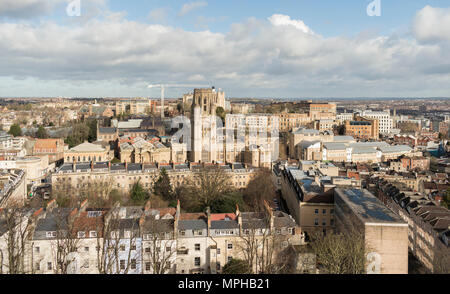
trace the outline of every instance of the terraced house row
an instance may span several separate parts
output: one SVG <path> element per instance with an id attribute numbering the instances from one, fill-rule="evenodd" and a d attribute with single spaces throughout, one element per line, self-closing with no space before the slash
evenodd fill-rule
<path id="1" fill-rule="evenodd" d="M 75 189 L 85 187 L 91 184 L 97 183 L 110 184 L 114 188 L 127 193 L 138 180 L 145 188 L 151 188 L 154 182 L 158 180 L 161 170 L 165 169 L 174 187 L 182 184 L 191 179 L 194 180 L 203 172 L 213 168 L 220 168 L 224 173 L 228 174 L 234 187 L 239 188 L 246 188 L 248 184 L 258 169 L 240 163 L 226 164 L 191 163 L 171 164 L 154 164 L 126 163 L 111 164 L 110 162 L 93 162 L 89 163 L 65 163 L 52 174 L 52 184 L 61 189 Z"/>
<path id="2" fill-rule="evenodd" d="M 22 221 L 17 223 L 17 228 L 13 234 L 23 235 L 23 245 L 15 244 L 13 251 L 7 240 L 14 228 L 7 225 L 4 218 L 0 218 L 0 268 L 3 273 L 9 273 L 11 264 L 7 254 L 20 248 L 21 255 L 16 255 L 19 266 L 14 268 L 14 273 L 67 274 L 121 274 L 220 273 L 227 262 L 234 258 L 246 260 L 253 265 L 254 272 L 259 272 L 263 266 L 280 267 L 280 261 L 286 261 L 278 256 L 292 246 L 301 244 L 301 235 L 291 217 L 283 212 L 272 211 L 267 204 L 263 212 L 241 212 L 237 206 L 235 212 L 218 214 L 210 213 L 208 208 L 205 213 L 182 213 L 179 202 L 177 208 L 151 208 L 150 201 L 144 206 L 121 207 L 118 203 L 111 208 L 90 208 L 87 200 L 74 208 L 62 208 L 57 206 L 55 201 L 51 201 L 45 209 L 24 211 Z M 249 256 L 257 257 L 249 260 Z"/>

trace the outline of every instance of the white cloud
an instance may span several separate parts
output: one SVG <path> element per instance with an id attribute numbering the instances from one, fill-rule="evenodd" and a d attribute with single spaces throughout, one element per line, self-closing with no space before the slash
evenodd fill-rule
<path id="1" fill-rule="evenodd" d="M 50 13 L 55 6 L 56 5 L 65 1 L 66 0 L 1 0 L 0 7 L 0 17 L 19 18 L 30 18 L 36 16 Z"/>
<path id="2" fill-rule="evenodd" d="M 158 8 L 151 10 L 149 13 L 149 19 L 152 21 L 160 23 L 162 22 L 166 19 L 168 11 L 167 12 L 167 8 Z"/>
<path id="3" fill-rule="evenodd" d="M 421 10 L 416 15 L 413 28 L 415 35 L 418 40 L 426 42 L 430 42 L 444 40 L 450 40 L 450 8 L 435 8 L 430 6 L 426 6 Z"/>
<path id="4" fill-rule="evenodd" d="M 283 18 L 271 16 L 275 23 L 251 19 L 245 22 L 233 24 L 227 33 L 214 33 L 208 30 L 194 32 L 163 25 L 151 25 L 115 17 L 91 20 L 78 26 L 59 25 L 51 22 L 43 22 L 37 25 L 26 24 L 0 23 L 0 89 L 2 80 L 10 78 L 37 79 L 42 84 L 62 83 L 71 86 L 61 87 L 62 91 L 68 91 L 76 85 L 87 85 L 94 95 L 108 96 L 134 94 L 149 95 L 145 86 L 148 82 L 163 83 L 182 83 L 190 81 L 210 81 L 234 96 L 288 96 L 292 97 L 343 96 L 390 96 L 394 95 L 429 96 L 449 95 L 450 87 L 450 51 L 445 43 L 423 43 L 415 39 L 383 36 L 363 35 L 353 38 L 335 37 L 327 38 L 298 25 L 300 21 L 291 20 L 280 22 Z M 1 95 L 17 96 L 12 92 L 5 93 L 3 88 Z M 30 96 L 35 96 L 34 88 L 29 88 Z M 24 80 L 22 89 L 29 85 Z M 58 95 L 75 95 L 66 93 L 62 92 Z M 111 84 L 118 85 L 112 89 Z"/>
<path id="5" fill-rule="evenodd" d="M 292 20 L 289 15 L 275 14 L 268 18 L 272 25 L 277 26 L 292 26 L 304 32 L 305 33 L 311 34 L 314 32 L 301 20 Z"/>
<path id="6" fill-rule="evenodd" d="M 184 4 L 181 9 L 179 13 L 179 16 L 183 16 L 194 10 L 198 9 L 199 8 L 205 7 L 209 4 L 205 1 L 198 1 L 196 2 L 192 2 Z"/>

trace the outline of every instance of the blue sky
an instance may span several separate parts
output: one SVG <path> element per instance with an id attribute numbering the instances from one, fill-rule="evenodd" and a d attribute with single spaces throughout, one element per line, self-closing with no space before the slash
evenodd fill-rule
<path id="1" fill-rule="evenodd" d="M 69 0 L 2 0 L 0 7 L 0 67 L 0 96 L 155 96 L 159 91 L 146 89 L 146 83 L 178 83 L 213 84 L 224 89 L 230 97 L 323 97 L 450 96 L 450 70 L 449 57 L 450 29 L 446 29 L 450 19 L 449 0 L 381 0 L 381 16 L 369 17 L 365 11 L 370 0 L 324 0 L 320 1 L 302 0 L 261 1 L 213 0 L 186 1 L 164 0 L 81 0 L 82 17 L 68 17 L 64 11 Z M 167 95 L 178 96 L 189 89 L 170 89 Z"/>

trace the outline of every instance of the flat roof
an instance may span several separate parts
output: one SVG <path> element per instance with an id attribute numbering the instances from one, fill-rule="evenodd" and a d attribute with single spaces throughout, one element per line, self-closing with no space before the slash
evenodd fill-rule
<path id="1" fill-rule="evenodd" d="M 382 202 L 366 189 L 347 189 L 335 188 L 335 202 L 336 200 L 336 195 L 346 203 L 347 205 L 360 220 L 365 224 L 385 224 L 408 225 L 403 220 L 392 211 L 385 206 Z"/>

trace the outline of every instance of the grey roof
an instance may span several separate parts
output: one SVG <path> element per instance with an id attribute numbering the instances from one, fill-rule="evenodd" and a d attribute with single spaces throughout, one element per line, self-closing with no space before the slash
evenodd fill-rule
<path id="1" fill-rule="evenodd" d="M 172 232 L 174 229 L 174 220 L 172 219 L 161 219 L 157 220 L 152 216 L 148 216 L 150 217 L 147 217 L 142 228 L 143 233 L 153 233 Z"/>
<path id="2" fill-rule="evenodd" d="M 242 212 L 242 228 L 245 229 L 249 229 L 268 228 L 268 225 L 269 226 L 267 218 L 266 218 L 264 213 L 252 212 Z"/>
<path id="3" fill-rule="evenodd" d="M 142 170 L 142 165 L 139 163 L 128 163 L 127 168 L 128 171 L 131 171 Z"/>
<path id="4" fill-rule="evenodd" d="M 342 143 L 327 142 L 322 144 L 325 146 L 323 147 L 329 150 L 343 150 L 347 148 L 346 144 Z"/>
<path id="5" fill-rule="evenodd" d="M 318 131 L 320 130 L 310 129 L 301 128 L 299 129 L 295 131 L 294 130 L 294 134 L 317 134 L 321 133 Z"/>
<path id="6" fill-rule="evenodd" d="M 295 227 L 296 225 L 295 220 L 291 218 L 288 214 L 287 214 L 283 212 L 279 211 L 274 213 L 274 226 L 278 228 L 283 227 Z"/>
<path id="7" fill-rule="evenodd" d="M 111 166 L 111 170 L 115 171 L 116 170 L 125 170 L 125 164 L 123 163 L 119 163 L 117 164 L 112 164 Z"/>
<path id="8" fill-rule="evenodd" d="M 179 227 L 178 225 L 179 230 L 196 230 L 207 229 L 207 224 L 205 220 L 180 220 L 179 223 Z"/>
<path id="9" fill-rule="evenodd" d="M 383 146 L 379 148 L 383 153 L 388 153 L 393 152 L 391 153 L 398 152 L 408 152 L 412 150 L 412 148 L 408 146 L 404 145 L 396 145 L 394 146 Z"/>
<path id="10" fill-rule="evenodd" d="M 116 128 L 112 127 L 99 127 L 99 131 L 100 133 L 109 134 L 114 134 L 116 132 Z"/>
<path id="11" fill-rule="evenodd" d="M 34 238 L 37 239 L 46 238 L 42 232 L 54 231 L 63 230 L 67 228 L 67 218 L 72 210 L 71 208 L 54 208 L 51 212 L 47 212 L 46 217 L 38 220 L 34 232 Z"/>
<path id="12" fill-rule="evenodd" d="M 73 165 L 71 164 L 66 163 L 62 165 L 60 169 L 62 171 L 71 171 L 73 169 Z"/>
<path id="13" fill-rule="evenodd" d="M 298 144 L 302 147 L 305 148 L 311 147 L 310 146 L 315 144 L 322 141 L 317 141 L 317 140 L 315 141 L 302 141 Z"/>
<path id="14" fill-rule="evenodd" d="M 211 221 L 211 229 L 234 229 L 239 228 L 237 221 L 233 220 L 220 220 L 218 221 Z"/>
<path id="15" fill-rule="evenodd" d="M 388 223 L 405 224 L 403 220 L 384 205 L 381 201 L 368 191 L 364 189 L 346 189 L 336 188 L 335 191 L 341 200 L 342 199 L 353 212 L 363 223 Z"/>
<path id="16" fill-rule="evenodd" d="M 96 162 L 98 163 L 94 163 L 94 169 L 104 169 L 106 168 L 107 170 L 108 166 L 108 163 L 106 162 Z"/>
<path id="17" fill-rule="evenodd" d="M 377 151 L 377 150 L 371 147 L 354 147 L 352 153 L 355 154 L 361 154 L 372 153 L 376 153 Z"/>
<path id="18" fill-rule="evenodd" d="M 386 142 L 382 141 L 383 142 L 364 142 L 350 143 L 349 146 L 354 148 L 357 147 L 373 147 L 378 148 L 384 146 L 389 146 Z"/>
<path id="19" fill-rule="evenodd" d="M 354 141 L 354 137 L 350 136 L 334 136 L 333 141 L 336 142 L 347 142 Z"/>

